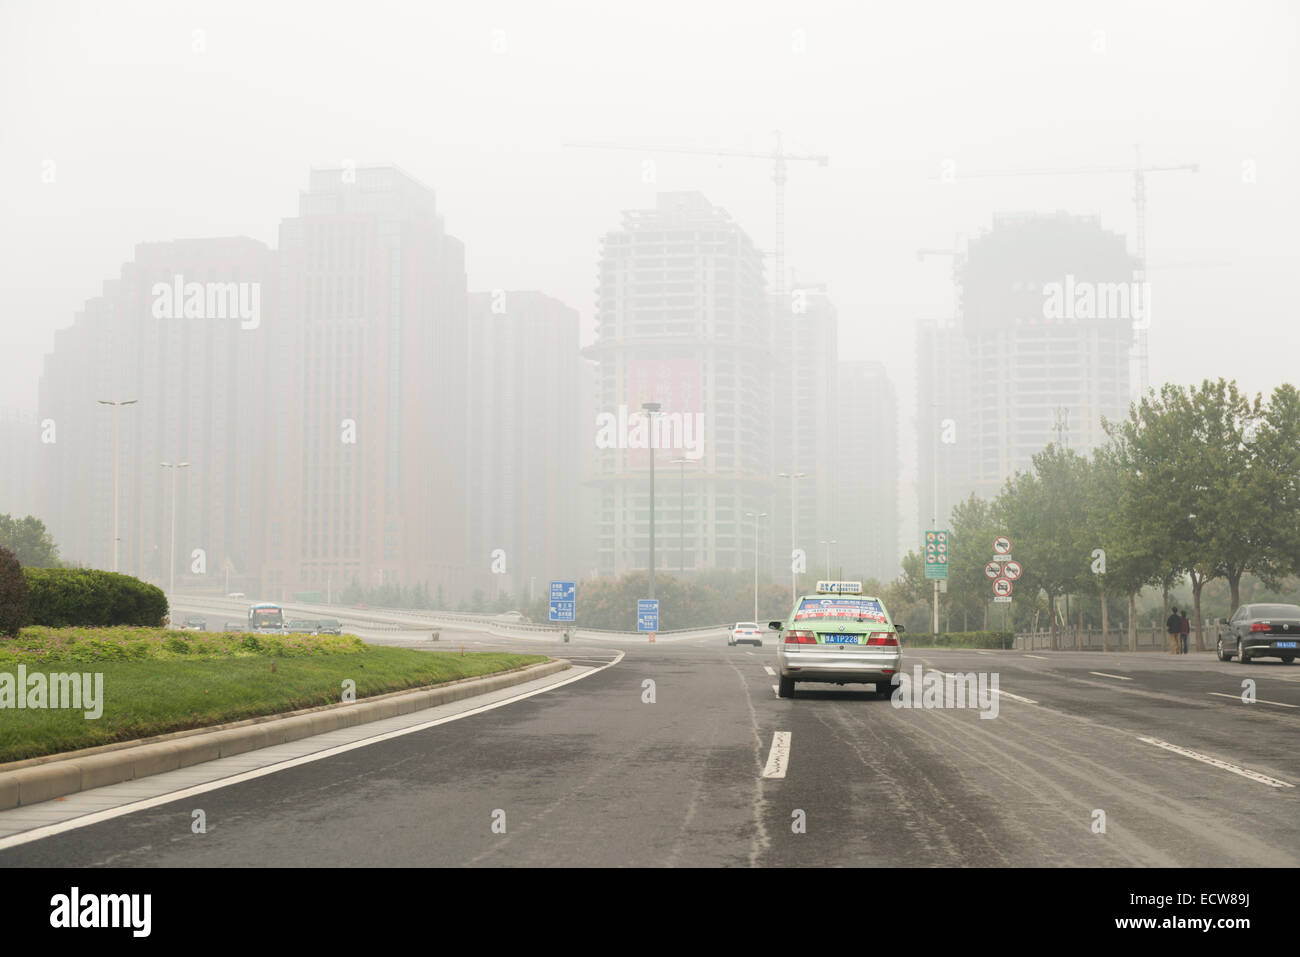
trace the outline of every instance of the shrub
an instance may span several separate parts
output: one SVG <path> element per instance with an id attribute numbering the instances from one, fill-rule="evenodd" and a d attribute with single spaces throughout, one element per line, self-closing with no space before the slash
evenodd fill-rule
<path id="1" fill-rule="evenodd" d="M 22 569 L 15 554 L 8 549 L 0 546 L 0 636 L 17 637 L 19 629 L 27 622 L 29 604 L 28 585 Z"/>
<path id="2" fill-rule="evenodd" d="M 52 627 L 129 625 L 159 627 L 165 620 L 168 608 L 165 596 L 160 589 L 130 576 L 92 569 L 48 569 L 24 568 L 23 572 L 28 590 L 28 623 Z"/>

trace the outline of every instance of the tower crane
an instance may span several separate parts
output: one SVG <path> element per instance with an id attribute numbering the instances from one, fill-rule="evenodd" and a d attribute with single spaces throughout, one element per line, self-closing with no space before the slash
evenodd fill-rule
<path id="1" fill-rule="evenodd" d="M 745 158 L 770 160 L 772 164 L 772 178 L 775 185 L 775 211 L 774 290 L 779 301 L 785 298 L 785 191 L 788 178 L 787 165 L 792 162 L 816 162 L 823 167 L 828 166 L 829 156 L 822 154 L 805 154 L 788 152 L 784 149 L 782 134 L 776 130 L 773 150 L 768 152 L 737 150 L 724 150 L 584 142 L 566 143 L 567 148 L 616 149 L 644 152 L 672 153 Z"/>
<path id="2" fill-rule="evenodd" d="M 1136 220 L 1135 240 L 1137 265 L 1134 278 L 1136 282 L 1144 282 L 1147 269 L 1146 244 L 1146 219 L 1147 213 L 1146 174 L 1158 172 L 1199 171 L 1199 163 L 1158 166 L 1143 166 L 1140 145 L 1135 145 L 1135 159 L 1132 167 L 1090 167 L 985 171 L 959 175 L 961 178 L 1049 175 L 1083 175 L 1124 173 L 1133 177 Z M 1145 394 L 1148 388 L 1148 364 L 1147 329 L 1144 325 L 1136 330 L 1135 356 L 1138 367 L 1141 394 Z"/>

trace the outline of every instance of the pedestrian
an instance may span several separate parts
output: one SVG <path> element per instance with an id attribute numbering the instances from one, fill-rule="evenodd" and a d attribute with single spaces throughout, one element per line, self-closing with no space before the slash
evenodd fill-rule
<path id="1" fill-rule="evenodd" d="M 1178 644 L 1180 640 L 1182 624 L 1177 608 L 1173 607 L 1169 616 L 1166 622 L 1166 628 L 1169 639 L 1169 651 L 1174 654 L 1178 654 Z"/>
<path id="2" fill-rule="evenodd" d="M 1181 614 L 1181 648 L 1182 654 L 1188 654 L 1188 643 L 1190 631 L 1190 623 L 1185 609 Z"/>

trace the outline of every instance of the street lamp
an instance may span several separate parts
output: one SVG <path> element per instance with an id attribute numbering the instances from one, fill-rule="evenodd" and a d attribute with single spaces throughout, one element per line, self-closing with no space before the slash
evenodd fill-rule
<path id="1" fill-rule="evenodd" d="M 114 406 L 113 419 L 113 547 L 112 572 L 118 572 L 119 568 L 119 440 L 118 409 L 122 406 L 136 404 L 137 398 L 119 401 L 105 400 L 96 400 L 100 404 Z"/>
<path id="2" fill-rule="evenodd" d="M 746 512 L 744 517 L 754 517 L 754 523 L 754 620 L 757 624 L 758 618 L 758 519 L 767 517 L 769 513 L 758 513 L 758 514 Z"/>
<path id="3" fill-rule="evenodd" d="M 826 579 L 831 580 L 830 549 L 831 545 L 837 544 L 837 540 L 823 540 L 818 543 L 826 545 Z"/>
<path id="4" fill-rule="evenodd" d="M 178 470 L 189 467 L 190 463 L 184 462 L 173 464 L 162 462 L 161 467 L 171 470 L 171 510 L 170 573 L 169 598 L 174 594 L 175 568 L 175 525 L 176 503 L 176 474 Z"/>
<path id="5" fill-rule="evenodd" d="M 654 415 L 661 410 L 661 404 L 657 402 L 642 403 L 642 410 L 649 416 L 650 448 L 650 517 L 649 540 L 649 583 L 648 598 L 653 599 L 655 595 L 655 502 L 654 479 L 655 455 L 656 450 L 654 420 Z"/>
<path id="6" fill-rule="evenodd" d="M 791 544 L 792 552 L 797 546 L 797 526 L 796 485 L 798 479 L 805 477 L 806 473 L 778 473 L 778 477 L 791 479 Z M 793 554 L 791 564 L 792 586 L 792 602 L 797 601 L 797 574 L 794 567 Z"/>
<path id="7" fill-rule="evenodd" d="M 680 468 L 679 517 L 679 570 L 684 574 L 684 469 L 686 464 L 697 464 L 697 461 L 687 458 L 678 458 L 672 460 L 671 464 L 678 464 Z"/>

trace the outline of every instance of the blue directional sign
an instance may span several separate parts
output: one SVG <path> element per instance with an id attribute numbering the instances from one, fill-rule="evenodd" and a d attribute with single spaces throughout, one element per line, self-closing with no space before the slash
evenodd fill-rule
<path id="1" fill-rule="evenodd" d="M 659 628 L 659 603 L 657 599 L 639 599 L 637 610 L 637 631 L 642 632 L 657 632 Z"/>
<path id="2" fill-rule="evenodd" d="M 576 613 L 576 583 L 572 581 L 551 581 L 550 586 L 549 620 L 555 622 L 570 622 L 575 621 Z"/>

